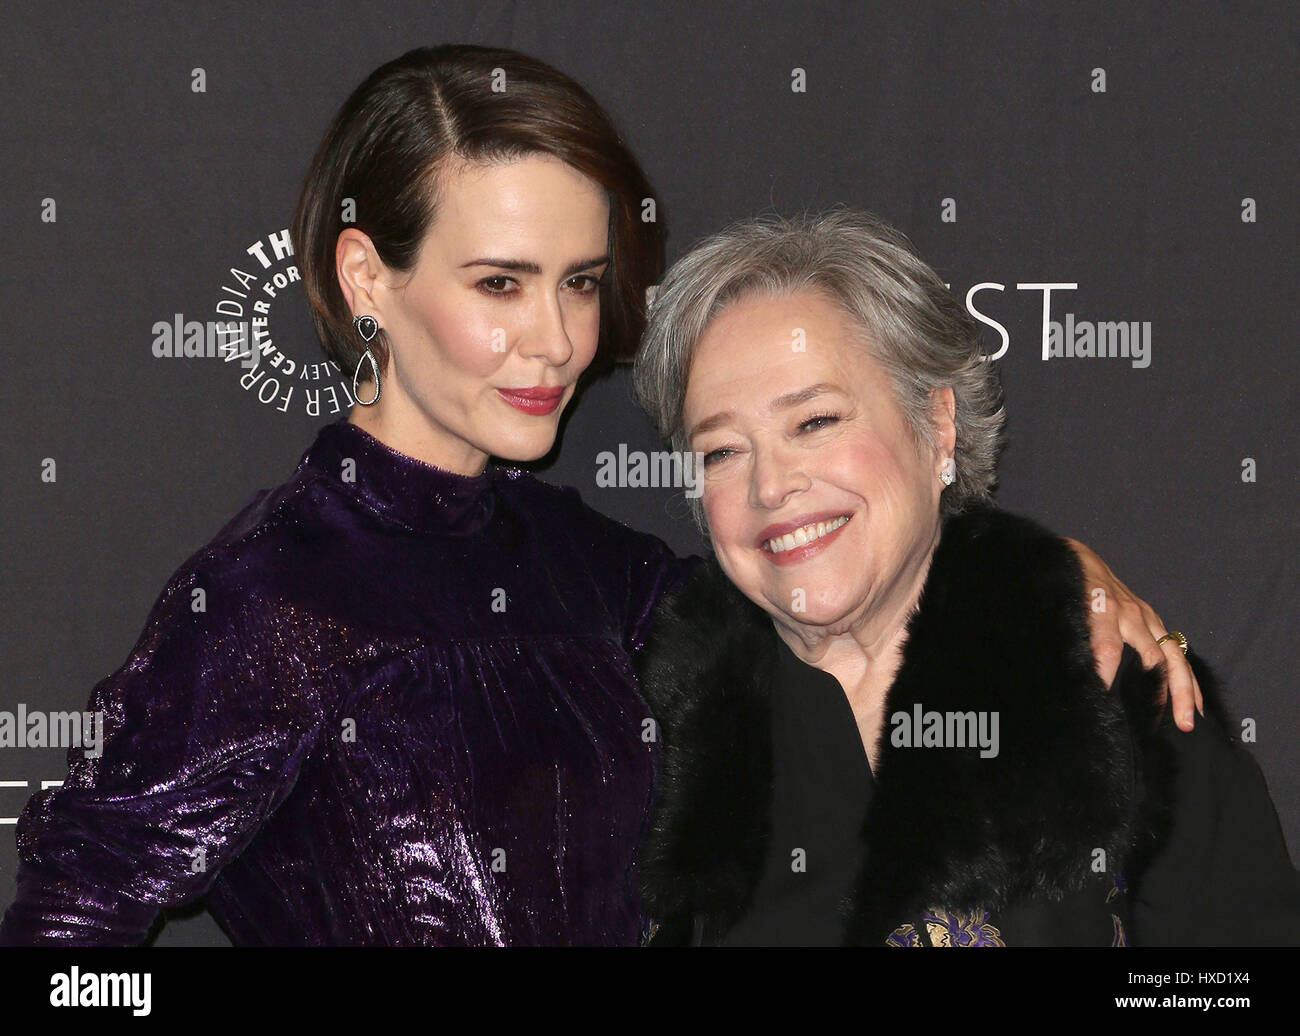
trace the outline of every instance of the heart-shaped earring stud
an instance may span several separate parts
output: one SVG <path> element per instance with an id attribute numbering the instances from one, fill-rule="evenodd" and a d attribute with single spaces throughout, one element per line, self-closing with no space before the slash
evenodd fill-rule
<path id="1" fill-rule="evenodd" d="M 362 340 L 368 343 L 373 340 L 378 330 L 378 325 L 376 320 L 372 316 L 366 315 L 360 315 L 354 318 L 354 325 Z"/>

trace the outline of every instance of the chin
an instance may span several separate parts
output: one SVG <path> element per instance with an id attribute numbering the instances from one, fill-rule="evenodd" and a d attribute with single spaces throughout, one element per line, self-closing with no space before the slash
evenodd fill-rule
<path id="1" fill-rule="evenodd" d="M 787 582 L 769 586 L 771 593 L 762 595 L 769 603 L 777 606 L 790 619 L 805 625 L 818 626 L 828 626 L 844 619 L 852 612 L 857 602 L 848 601 L 842 587 L 836 587 L 834 593 L 819 593 L 819 587 L 794 579 Z M 805 590 L 804 611 L 798 612 L 791 611 L 792 603 L 791 589 L 796 587 Z"/>
<path id="2" fill-rule="evenodd" d="M 846 619 L 851 610 L 841 607 L 810 607 L 804 612 L 793 612 L 789 610 L 790 606 L 788 600 L 783 609 L 785 616 L 790 620 L 803 626 L 814 627 L 830 627 Z"/>
<path id="3" fill-rule="evenodd" d="M 491 455 L 501 460 L 517 462 L 531 462 L 544 457 L 554 446 L 556 438 L 553 432 L 549 435 L 539 435 L 523 436 L 503 441 L 497 444 L 489 451 Z"/>

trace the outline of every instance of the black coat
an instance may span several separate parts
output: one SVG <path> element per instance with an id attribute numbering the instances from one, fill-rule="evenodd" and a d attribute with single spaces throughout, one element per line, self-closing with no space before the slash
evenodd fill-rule
<path id="1" fill-rule="evenodd" d="M 1192 656 L 1210 716 L 1198 719 L 1196 734 L 1177 732 L 1158 701 L 1161 672 L 1144 669 L 1130 648 L 1110 690 L 1096 673 L 1089 638 L 1087 598 L 1077 557 L 1063 541 L 1025 519 L 979 506 L 946 520 L 886 703 L 886 718 L 920 704 L 926 711 L 998 711 L 1001 751 L 991 760 L 974 748 L 929 750 L 893 746 L 887 721 L 875 772 L 875 791 L 863 833 L 869 851 L 842 911 L 848 943 L 878 945 L 928 908 L 1001 913 L 1034 904 L 1071 911 L 1095 893 L 1096 908 L 1113 912 L 1117 936 L 1134 913 L 1139 942 L 1296 942 L 1300 891 L 1258 768 L 1223 732 L 1228 726 L 1210 671 Z M 716 942 L 752 904 L 771 835 L 773 752 L 770 697 L 778 637 L 769 616 L 740 593 L 711 558 L 659 604 L 653 631 L 637 660 L 642 691 L 659 724 L 663 753 L 655 811 L 637 864 L 653 944 Z M 1199 815 L 1227 808 L 1246 826 L 1240 831 L 1206 830 Z M 1256 839 L 1258 859 L 1240 860 L 1233 839 Z"/>

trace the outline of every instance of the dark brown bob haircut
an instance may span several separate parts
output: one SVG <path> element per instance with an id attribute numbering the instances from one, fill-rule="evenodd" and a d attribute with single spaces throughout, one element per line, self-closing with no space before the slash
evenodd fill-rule
<path id="1" fill-rule="evenodd" d="M 646 322 L 646 289 L 656 283 L 663 266 L 663 235 L 657 217 L 645 222 L 641 212 L 653 193 L 645 175 L 604 110 L 577 82 L 541 61 L 512 50 L 471 45 L 448 45 L 412 50 L 373 71 L 347 99 L 334 118 L 305 176 L 289 228 L 316 331 L 327 357 L 350 377 L 365 351 L 335 274 L 337 236 L 350 225 L 369 236 L 381 260 L 393 270 L 408 271 L 416 264 L 421 243 L 436 214 L 438 178 L 444 168 L 460 161 L 491 163 L 537 154 L 554 156 L 602 186 L 609 200 L 609 268 L 600 285 L 601 323 L 595 370 L 632 357 Z M 381 368 L 387 364 L 388 344 L 382 329 L 370 345 Z M 352 199 L 353 221 L 345 222 L 345 199 Z"/>

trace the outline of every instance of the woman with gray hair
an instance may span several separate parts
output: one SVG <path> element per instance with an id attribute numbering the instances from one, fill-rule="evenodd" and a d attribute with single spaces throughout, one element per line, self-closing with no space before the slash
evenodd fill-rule
<path id="1" fill-rule="evenodd" d="M 663 758 L 653 821 L 637 865 L 653 943 L 950 945 L 1293 942 L 1300 890 L 1258 766 L 1228 738 L 1209 670 L 1192 661 L 1211 713 L 1184 737 L 1152 705 L 1161 673 L 1128 647 L 1110 691 L 1093 667 L 1081 568 L 1067 542 L 990 504 L 1004 417 L 996 368 L 982 356 L 975 322 L 900 234 L 867 213 L 842 210 L 796 219 L 760 218 L 739 222 L 700 244 L 674 266 L 657 291 L 634 375 L 639 397 L 673 447 L 704 456 L 698 514 L 714 555 L 660 603 L 637 669 L 643 693 L 660 724 Z M 1183 635 L 1160 631 L 1163 650 L 1187 653 Z"/>

